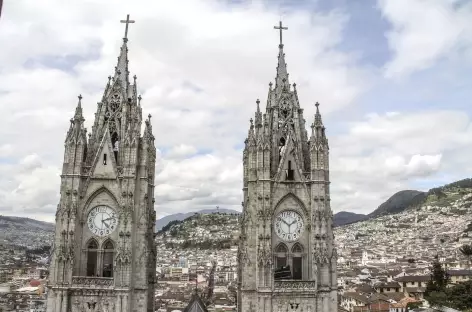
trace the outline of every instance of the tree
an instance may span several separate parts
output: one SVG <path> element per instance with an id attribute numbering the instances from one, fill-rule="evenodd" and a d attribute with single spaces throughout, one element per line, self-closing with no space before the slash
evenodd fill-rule
<path id="1" fill-rule="evenodd" d="M 441 292 L 446 289 L 446 287 L 449 281 L 449 277 L 448 277 L 447 273 L 439 261 L 439 259 L 438 255 L 436 255 L 431 268 L 431 279 L 427 284 L 425 295 L 434 292 Z"/>
<path id="2" fill-rule="evenodd" d="M 470 245 L 463 245 L 459 250 L 463 255 L 467 257 L 469 271 L 470 271 L 471 261 L 470 262 L 472 255 L 472 246 Z"/>
<path id="3" fill-rule="evenodd" d="M 422 306 L 422 303 L 420 302 L 409 302 L 406 306 L 406 312 L 412 311 L 414 309 L 418 308 Z"/>

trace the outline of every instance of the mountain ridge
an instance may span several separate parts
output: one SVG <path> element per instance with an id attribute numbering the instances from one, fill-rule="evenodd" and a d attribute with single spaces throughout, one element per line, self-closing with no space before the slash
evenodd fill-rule
<path id="1" fill-rule="evenodd" d="M 440 201 L 445 205 L 451 200 L 450 195 L 452 193 L 468 192 L 467 189 L 472 189 L 472 179 L 468 178 L 433 188 L 426 192 L 414 190 L 404 190 L 397 192 L 367 215 L 344 211 L 334 214 L 333 219 L 334 226 L 342 226 L 386 215 L 396 214 L 409 209 L 414 209 L 428 203 Z M 0 239 L 3 238 L 5 243 L 21 243 L 23 234 L 29 237 L 30 240 L 37 243 L 41 243 L 41 241 L 35 237 L 36 233 L 41 233 L 41 237 L 46 240 L 51 239 L 54 232 L 54 223 L 45 222 L 29 218 L 0 215 Z M 242 213 L 233 209 L 216 208 L 212 209 L 206 209 L 184 213 L 172 214 L 156 220 L 156 232 L 160 231 L 166 225 L 175 220 L 181 221 L 196 214 L 212 214 L 217 212 L 237 215 Z"/>
<path id="2" fill-rule="evenodd" d="M 156 231 L 160 231 L 162 228 L 168 224 L 173 221 L 181 221 L 196 214 L 210 214 L 220 212 L 220 213 L 235 214 L 240 214 L 241 212 L 235 210 L 223 208 L 214 208 L 212 209 L 206 209 L 184 213 L 182 213 L 172 214 L 156 220 L 156 225 L 155 227 Z"/>

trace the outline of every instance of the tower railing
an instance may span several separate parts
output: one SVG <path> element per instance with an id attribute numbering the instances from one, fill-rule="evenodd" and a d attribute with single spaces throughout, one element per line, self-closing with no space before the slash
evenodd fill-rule
<path id="1" fill-rule="evenodd" d="M 114 279 L 112 278 L 102 277 L 80 276 L 73 276 L 72 279 L 72 284 L 73 286 L 86 287 L 110 287 L 114 286 Z"/>
<path id="2" fill-rule="evenodd" d="M 291 280 L 278 280 L 274 281 L 274 291 L 286 292 L 299 291 L 301 290 L 306 291 L 316 291 L 317 289 L 317 282 L 315 281 L 292 280 Z"/>

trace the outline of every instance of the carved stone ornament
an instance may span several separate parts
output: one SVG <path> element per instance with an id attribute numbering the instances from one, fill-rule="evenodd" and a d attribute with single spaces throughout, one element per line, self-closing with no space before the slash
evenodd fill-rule
<path id="1" fill-rule="evenodd" d="M 270 249 L 267 245 L 267 243 L 259 243 L 257 250 L 257 263 L 258 263 L 260 267 L 269 266 L 269 268 L 272 264 L 272 253 Z"/>
<path id="2" fill-rule="evenodd" d="M 336 261 L 338 257 L 337 250 L 335 247 L 332 248 L 331 259 Z"/>
<path id="3" fill-rule="evenodd" d="M 316 290 L 316 281 L 300 281 L 289 280 L 285 281 L 274 281 L 274 290 L 278 292 L 284 292 L 303 291 L 312 291 Z"/>
<path id="4" fill-rule="evenodd" d="M 243 207 L 243 213 L 241 215 L 240 223 L 241 229 L 245 229 L 250 223 L 251 222 L 251 218 L 250 214 L 247 209 L 244 209 Z"/>
<path id="5" fill-rule="evenodd" d="M 319 262 L 322 263 L 326 263 L 330 262 L 327 260 L 329 259 L 328 250 L 326 247 L 327 246 L 322 246 L 320 252 L 320 257 Z"/>
<path id="6" fill-rule="evenodd" d="M 147 258 L 148 252 L 146 246 L 143 246 L 142 251 L 139 258 L 139 262 L 141 266 L 146 266 L 147 262 Z"/>
<path id="7" fill-rule="evenodd" d="M 113 301 L 111 300 L 105 299 L 100 301 L 100 308 L 101 308 L 100 312 L 114 312 L 115 310 L 115 305 Z"/>
<path id="8" fill-rule="evenodd" d="M 263 208 L 257 211 L 257 216 L 259 220 L 266 221 L 271 219 L 272 217 L 272 209 L 269 207 L 263 207 Z"/>
<path id="9" fill-rule="evenodd" d="M 244 247 L 239 247 L 238 250 L 238 261 L 240 264 L 250 266 L 251 264 L 250 260 L 248 256 L 247 249 Z"/>
<path id="10" fill-rule="evenodd" d="M 96 286 L 103 287 L 105 286 L 110 287 L 114 285 L 114 281 L 113 278 L 95 277 L 77 276 L 73 276 L 72 279 L 72 284 L 78 286 L 88 287 L 92 287 Z"/>
<path id="11" fill-rule="evenodd" d="M 127 248 L 120 248 L 120 250 L 118 254 L 115 259 L 117 265 L 125 266 L 126 265 L 130 265 L 131 263 L 131 253 L 129 249 Z"/>

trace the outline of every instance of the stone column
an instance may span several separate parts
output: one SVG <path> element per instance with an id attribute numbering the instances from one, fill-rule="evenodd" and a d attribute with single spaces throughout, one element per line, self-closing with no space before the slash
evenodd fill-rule
<path id="1" fill-rule="evenodd" d="M 68 312 L 67 307 L 68 309 L 68 305 L 69 297 L 67 291 L 66 292 L 62 297 L 62 307 L 60 311 L 63 312 Z"/>
<path id="2" fill-rule="evenodd" d="M 55 291 L 56 293 L 56 300 L 54 310 L 54 312 L 58 312 L 60 311 L 62 295 L 62 291 Z"/>
<path id="3" fill-rule="evenodd" d="M 122 299 L 122 295 L 120 294 L 119 293 L 116 297 L 116 302 L 115 307 L 116 305 L 116 311 L 113 312 L 122 312 L 122 305 L 121 307 Z"/>

